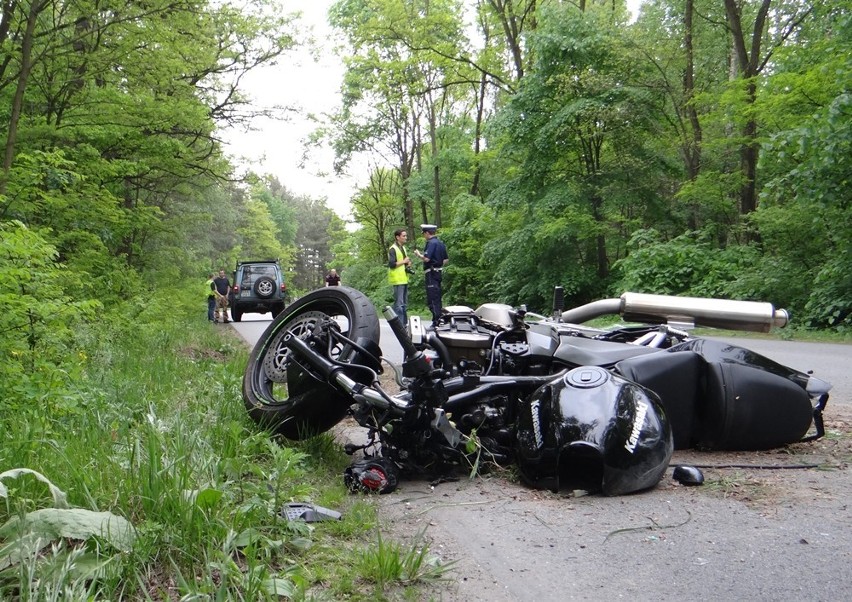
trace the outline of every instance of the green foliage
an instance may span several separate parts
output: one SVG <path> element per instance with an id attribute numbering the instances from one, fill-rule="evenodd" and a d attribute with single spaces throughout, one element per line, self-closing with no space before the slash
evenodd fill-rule
<path id="1" fill-rule="evenodd" d="M 252 187 L 252 195 L 267 207 L 269 216 L 275 225 L 275 236 L 281 247 L 282 253 L 279 257 L 281 265 L 288 269 L 292 267 L 295 261 L 296 241 L 298 226 L 296 211 L 294 206 L 295 198 L 288 190 L 271 176 L 255 183 Z"/>
<path id="2" fill-rule="evenodd" d="M 268 9 L 264 1 L 242 3 L 238 10 L 229 4 L 153 2 L 127 4 L 118 11 L 83 4 L 40 3 L 32 7 L 38 17 L 31 37 L 24 26 L 27 11 L 9 10 L 3 30 L 23 33 L 3 40 L 1 63 L 15 68 L 0 70 L 0 95 L 13 110 L 4 117 L 8 166 L 0 178 L 0 219 L 19 219 L 31 227 L 49 227 L 61 262 L 80 275 L 69 292 L 112 302 L 133 295 L 136 283 L 128 269 L 170 272 L 165 282 L 235 261 L 234 248 L 243 242 L 233 238 L 238 226 L 239 198 L 222 183 L 231 179 L 231 167 L 224 159 L 214 128 L 240 119 L 245 98 L 237 86 L 244 72 L 270 62 L 292 45 L 291 17 Z M 30 42 L 33 53 L 24 56 Z M 21 96 L 12 96 L 17 84 Z"/>
<path id="3" fill-rule="evenodd" d="M 677 202 L 673 210 L 681 216 L 680 224 L 688 223 L 708 233 L 712 231 L 718 240 L 727 241 L 732 233 L 731 227 L 739 224 L 739 212 L 734 199 L 734 194 L 742 184 L 741 173 L 723 173 L 710 169 L 705 169 L 694 179 L 684 182 L 674 197 Z"/>
<path id="4" fill-rule="evenodd" d="M 358 556 L 357 569 L 363 578 L 376 584 L 381 592 L 391 584 L 405 584 L 414 582 L 440 579 L 450 567 L 441 565 L 436 557 L 430 555 L 428 546 L 423 543 L 423 532 L 406 548 L 394 541 L 386 541 L 378 531 L 376 543 Z"/>
<path id="5" fill-rule="evenodd" d="M 654 99 L 633 82 L 643 67 L 621 46 L 626 42 L 619 32 L 604 25 L 596 11 L 586 14 L 569 5 L 551 5 L 541 10 L 541 22 L 531 39 L 534 62 L 518 91 L 492 125 L 509 133 L 503 151 L 518 161 L 518 167 L 488 199 L 507 213 L 514 213 L 519 202 L 527 205 L 521 228 L 509 234 L 510 249 L 497 264 L 502 297 L 514 290 L 519 299 L 540 306 L 549 299 L 553 285 L 564 285 L 570 300 L 582 301 L 601 292 L 607 285 L 610 263 L 624 254 L 629 231 L 660 217 L 650 179 L 629 177 L 637 166 L 628 158 L 632 155 L 644 158 L 643 169 L 654 169 L 653 152 L 641 146 L 647 136 Z M 490 255 L 496 259 L 497 248 Z"/>
<path id="6" fill-rule="evenodd" d="M 326 205 L 324 200 L 303 197 L 294 200 L 292 206 L 298 225 L 296 240 L 295 274 L 291 281 L 298 290 L 309 291 L 324 286 L 324 277 L 326 273 L 326 267 L 332 259 L 332 246 L 342 235 L 344 229 L 342 220 Z"/>
<path id="7" fill-rule="evenodd" d="M 478 37 L 464 38 L 446 7 L 402 2 L 379 5 L 354 0 L 336 3 L 331 17 L 351 46 L 337 149 L 342 161 L 367 148 L 384 148 L 394 171 L 379 166 L 374 173 L 389 186 L 368 186 L 355 197 L 356 220 L 364 227 L 345 246 L 346 283 L 368 290 L 375 302 L 386 296 L 378 263 L 396 222 L 429 218 L 441 202 L 442 235 L 453 258 L 445 274 L 445 301 L 473 305 L 486 300 L 525 303 L 541 311 L 549 305 L 554 284 L 565 287 L 568 303 L 582 303 L 623 288 L 767 300 L 785 306 L 806 324 L 836 327 L 847 319 L 850 293 L 839 262 L 850 247 L 850 227 L 844 200 L 849 152 L 849 3 L 816 3 L 806 15 L 797 3 L 774 6 L 756 61 L 772 56 L 772 71 L 731 72 L 728 16 L 721 3 L 695 2 L 690 31 L 685 32 L 685 4 L 664 0 L 645 4 L 638 22 L 628 26 L 620 3 L 587 3 L 583 12 L 570 3 L 523 4 L 530 21 L 519 22 L 518 6 L 483 5 L 477 15 Z M 759 206 L 744 220 L 740 203 L 749 184 L 740 154 L 749 145 L 756 150 Z M 746 32 L 755 25 L 756 4 L 746 2 L 739 17 Z M 512 26 L 523 26 L 524 45 L 514 45 Z M 403 17 L 415 9 L 422 18 L 411 24 Z M 454 88 L 451 81 L 469 82 L 469 90 Z"/>
<path id="8" fill-rule="evenodd" d="M 302 596 L 312 584 L 331 579 L 330 587 L 338 587 L 336 569 L 348 575 L 355 558 L 329 557 L 327 550 L 347 548 L 376 524 L 372 507 L 347 496 L 339 477 L 345 457 L 326 435 L 295 447 L 281 445 L 251 423 L 240 400 L 240 379 L 248 351 L 239 340 L 205 323 L 203 298 L 187 282 L 181 289 L 115 308 L 96 322 L 78 323 L 72 351 L 81 368 L 68 378 L 68 387 L 78 392 L 82 404 L 77 411 L 60 413 L 52 403 L 32 403 L 38 392 L 28 391 L 29 408 L 17 403 L 4 404 L 0 416 L 4 444 L 0 450 L 0 466 L 27 467 L 0 475 L 0 525 L 0 558 L 15 559 L 0 566 L 0 598 L 29 591 L 33 599 L 45 599 L 54 590 L 83 598 L 136 600 L 177 591 L 181 596 L 263 600 Z M 278 512 L 286 502 L 319 500 L 332 507 L 352 509 L 339 524 L 316 526 L 283 520 Z M 119 540 L 116 524 L 133 537 Z M 38 547 L 27 533 L 43 533 Z M 100 530 L 105 521 L 112 527 L 107 534 Z"/>
<path id="9" fill-rule="evenodd" d="M 808 325 L 815 328 L 828 328 L 843 333 L 852 332 L 852 274 L 848 268 L 852 259 L 852 248 L 847 247 L 824 263 L 816 277 L 804 308 L 803 317 Z"/>
<path id="10" fill-rule="evenodd" d="M 397 172 L 389 170 L 377 170 L 370 174 L 369 183 L 352 198 L 353 218 L 363 228 L 352 237 L 357 240 L 358 254 L 365 260 L 383 261 L 387 254 L 387 250 L 394 242 L 393 231 L 402 226 L 405 222 L 403 209 L 400 204 L 400 200 L 403 195 L 401 178 Z"/>
<path id="11" fill-rule="evenodd" d="M 491 289 L 490 284 L 495 274 L 485 255 L 485 244 L 499 226 L 493 212 L 484 203 L 473 197 L 462 195 L 453 200 L 454 211 L 451 226 L 448 230 L 442 230 L 441 237 L 448 248 L 451 260 L 445 272 L 444 297 L 456 305 L 466 305 L 474 307 L 486 301 L 496 301 L 487 297 Z"/>
<path id="12" fill-rule="evenodd" d="M 622 275 L 612 289 L 615 294 L 627 291 L 669 295 L 682 295 L 702 297 L 728 297 L 739 275 L 755 258 L 754 251 L 748 247 L 732 247 L 720 250 L 704 232 L 686 233 L 670 240 L 663 240 L 655 230 L 641 230 L 634 233 L 629 245 L 630 253 L 616 264 L 615 269 Z"/>
<path id="13" fill-rule="evenodd" d="M 0 472 L 0 497 L 4 498 L 7 508 L 14 508 L 18 511 L 0 527 L 0 593 L 8 589 L 16 592 L 21 599 L 51 600 L 71 596 L 77 598 L 88 597 L 92 581 L 103 577 L 111 572 L 111 567 L 120 562 L 121 554 L 130 552 L 135 542 L 136 533 L 131 523 L 122 517 L 108 512 L 99 512 L 81 508 L 69 508 L 64 493 L 46 477 L 36 471 L 21 468 Z M 31 477 L 47 486 L 53 498 L 53 507 L 28 510 L 29 501 L 20 497 L 29 495 L 31 489 L 25 485 L 11 490 L 2 483 L 3 479 L 26 479 Z M 88 549 L 82 546 L 74 547 L 68 543 L 74 540 L 83 542 Z M 21 579 L 25 574 L 29 579 Z"/>
<path id="14" fill-rule="evenodd" d="M 70 275 L 56 260 L 57 252 L 40 233 L 29 229 L 19 221 L 0 223 L 0 300 L 4 308 L 0 321 L 0 353 L 5 359 L 0 365 L 0 396 L 5 400 L 1 412 L 27 411 L 34 401 L 52 408 L 58 417 L 79 409 L 83 399 L 72 390 L 74 376 L 79 375 L 81 358 L 73 351 L 74 330 L 87 318 L 92 319 L 101 304 L 93 300 L 75 299 L 66 294 L 64 284 Z"/>
<path id="15" fill-rule="evenodd" d="M 276 236 L 276 227 L 271 217 L 267 205 L 260 201 L 250 201 L 246 205 L 243 224 L 237 231 L 242 241 L 241 250 L 243 259 L 281 258 L 284 253 L 284 249 Z"/>
<path id="16" fill-rule="evenodd" d="M 852 168 L 852 67 L 852 18 L 847 1 L 833 8 L 820 5 L 826 32 L 808 40 L 808 61 L 791 48 L 780 56 L 780 64 L 788 69 L 771 79 L 772 101 L 766 108 L 781 126 L 766 144 L 764 166 L 768 176 L 762 195 L 762 210 L 753 217 L 766 243 L 766 257 L 784 268 L 792 307 L 801 323 L 814 327 L 848 331 L 852 320 L 852 277 L 848 268 L 852 250 L 852 220 L 848 190 Z"/>

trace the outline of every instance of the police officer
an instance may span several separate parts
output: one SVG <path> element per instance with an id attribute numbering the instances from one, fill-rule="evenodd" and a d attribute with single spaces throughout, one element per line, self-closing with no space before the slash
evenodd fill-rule
<path id="1" fill-rule="evenodd" d="M 395 241 L 388 250 L 388 281 L 393 287 L 393 302 L 392 309 L 407 328 L 407 306 L 409 278 L 408 274 L 411 264 L 411 260 L 407 254 L 405 246 L 408 235 L 404 227 L 394 231 Z"/>
<path id="2" fill-rule="evenodd" d="M 423 261 L 426 291 L 426 300 L 431 313 L 433 326 L 437 324 L 442 308 L 442 270 L 449 260 L 446 246 L 437 236 L 437 226 L 432 224 L 421 224 L 421 230 L 426 241 L 423 253 L 415 249 L 415 254 Z"/>

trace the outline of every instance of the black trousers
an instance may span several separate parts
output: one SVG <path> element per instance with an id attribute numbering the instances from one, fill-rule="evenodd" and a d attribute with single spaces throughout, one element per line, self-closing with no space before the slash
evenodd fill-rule
<path id="1" fill-rule="evenodd" d="M 428 307 L 432 315 L 433 324 L 436 324 L 440 316 L 442 307 L 442 273 L 431 270 L 425 273 L 426 299 Z"/>

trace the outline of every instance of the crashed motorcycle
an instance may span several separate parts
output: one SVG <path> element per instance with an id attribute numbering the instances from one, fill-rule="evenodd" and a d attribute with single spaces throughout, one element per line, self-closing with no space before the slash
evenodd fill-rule
<path id="1" fill-rule="evenodd" d="M 831 384 L 741 347 L 688 333 L 695 326 L 765 332 L 788 323 L 787 313 L 766 303 L 628 293 L 564 311 L 561 288 L 555 288 L 553 314 L 547 317 L 504 304 L 487 303 L 475 309 L 463 306 L 444 307 L 440 320 L 427 328 L 415 315 L 404 325 L 389 307 L 382 312 L 405 354 L 400 367 L 384 359 L 379 345 L 380 323 L 375 307 L 363 293 L 349 287 L 330 287 L 311 292 L 285 308 L 264 332 L 251 353 L 243 381 L 243 397 L 250 416 L 262 426 L 287 439 L 304 439 L 329 430 L 349 415 L 367 432 L 366 444 L 346 446 L 346 451 L 359 457 L 343 475 L 351 491 L 389 492 L 405 477 L 445 478 L 459 469 L 478 471 L 489 465 L 517 465 L 522 480 L 535 488 L 578 490 L 619 496 L 655 486 L 665 473 L 674 449 L 761 450 L 819 438 L 824 434 L 823 415 Z M 619 316 L 626 325 L 598 329 L 584 324 L 602 316 Z M 391 385 L 380 377 L 387 366 L 395 372 Z"/>

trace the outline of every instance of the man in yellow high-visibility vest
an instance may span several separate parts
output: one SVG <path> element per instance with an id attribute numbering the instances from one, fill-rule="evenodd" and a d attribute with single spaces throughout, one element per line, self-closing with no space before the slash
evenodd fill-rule
<path id="1" fill-rule="evenodd" d="M 394 231 L 395 243 L 388 249 L 388 282 L 393 286 L 393 310 L 407 328 L 407 306 L 409 277 L 408 272 L 411 268 L 411 261 L 407 254 L 405 247 L 408 236 L 407 231 L 401 228 Z"/>
<path id="2" fill-rule="evenodd" d="M 216 291 L 214 282 L 215 274 L 211 272 L 205 286 L 207 294 L 207 301 L 208 305 L 207 312 L 207 318 L 210 323 L 215 322 L 214 313 L 216 305 Z"/>

